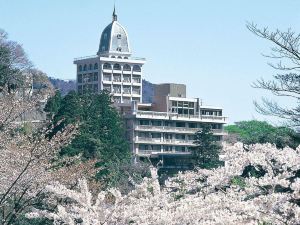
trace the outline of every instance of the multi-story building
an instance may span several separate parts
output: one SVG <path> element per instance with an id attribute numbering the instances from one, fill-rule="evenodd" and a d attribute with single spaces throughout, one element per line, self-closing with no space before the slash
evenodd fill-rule
<path id="1" fill-rule="evenodd" d="M 100 41 L 99 49 L 97 55 L 79 58 L 74 59 L 74 63 L 77 67 L 77 90 L 80 94 L 85 91 L 94 92 L 98 92 L 101 90 L 107 90 L 112 94 L 114 102 L 119 103 L 130 103 L 131 101 L 142 102 L 142 68 L 145 62 L 145 58 L 137 58 L 131 57 L 132 54 L 130 48 L 128 35 L 126 29 L 118 22 L 116 13 L 114 9 L 112 22 L 103 30 Z"/>
<path id="2" fill-rule="evenodd" d="M 144 104 L 132 102 L 130 109 L 125 110 L 123 106 L 123 114 L 126 122 L 127 134 L 132 150 L 137 157 L 143 157 L 158 158 L 168 162 L 169 166 L 176 158 L 184 161 L 189 160 L 190 150 L 193 145 L 195 133 L 199 130 L 202 123 L 207 123 L 211 125 L 213 133 L 217 141 L 221 141 L 223 136 L 226 134 L 223 129 L 223 125 L 225 124 L 227 119 L 223 116 L 223 112 L 222 108 L 203 105 L 199 98 L 186 98 L 186 86 L 182 84 L 160 84 L 155 87 L 153 104 Z M 185 162 L 181 164 L 188 164 Z"/>
<path id="3" fill-rule="evenodd" d="M 114 9 L 112 22 L 107 26 L 102 33 L 99 48 L 97 55 L 75 59 L 73 63 L 77 65 L 77 89 L 79 93 L 87 91 L 97 92 L 101 90 L 108 90 L 111 94 L 117 108 L 123 117 L 126 125 L 127 136 L 136 159 L 148 157 L 161 160 L 167 165 L 175 165 L 174 160 L 178 166 L 178 160 L 182 161 L 181 165 L 187 165 L 190 160 L 190 149 L 194 144 L 194 134 L 199 130 L 202 123 L 209 123 L 213 130 L 216 140 L 220 141 L 225 134 L 222 126 L 226 123 L 226 117 L 224 117 L 222 108 L 218 107 L 205 106 L 199 98 L 186 98 L 186 86 L 182 84 L 165 84 L 155 85 L 153 103 L 145 104 L 142 103 L 142 69 L 146 59 L 131 57 L 131 52 L 129 44 L 128 35 L 124 27 L 119 24 L 117 20 L 117 16 Z"/>

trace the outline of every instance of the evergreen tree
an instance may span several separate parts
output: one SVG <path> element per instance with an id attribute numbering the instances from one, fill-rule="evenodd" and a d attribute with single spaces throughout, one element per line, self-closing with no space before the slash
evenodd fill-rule
<path id="1" fill-rule="evenodd" d="M 49 119 L 53 119 L 54 115 L 56 115 L 57 114 L 60 107 L 62 101 L 62 97 L 60 92 L 58 89 L 55 93 L 55 95 L 49 98 L 45 106 L 44 111 L 47 112 L 47 116 Z"/>
<path id="2" fill-rule="evenodd" d="M 48 104 L 54 106 L 52 111 L 59 104 L 59 108 L 53 120 L 55 125 L 59 121 L 63 120 L 63 123 L 55 128 L 55 133 L 68 124 L 73 123 L 79 123 L 79 133 L 72 141 L 69 145 L 61 150 L 61 156 L 67 155 L 72 156 L 82 154 L 82 160 L 91 159 L 98 159 L 96 166 L 101 168 L 100 172 L 97 175 L 97 179 L 101 181 L 108 186 L 116 186 L 120 180 L 124 178 L 125 175 L 127 179 L 128 177 L 127 171 L 124 170 L 131 164 L 131 153 L 129 149 L 129 145 L 125 137 L 125 131 L 123 126 L 123 122 L 119 114 L 111 104 L 111 99 L 108 93 L 104 91 L 98 94 L 91 93 L 79 94 L 74 91 L 72 91 L 59 101 L 59 97 L 52 99 L 54 102 Z M 57 99 L 59 102 L 55 102 Z"/>
<path id="3" fill-rule="evenodd" d="M 211 130 L 211 126 L 208 124 L 202 124 L 199 131 L 196 132 L 195 136 L 195 140 L 194 142 L 195 146 L 191 148 L 192 154 L 193 163 L 194 167 L 207 168 L 213 168 L 218 166 L 222 163 L 219 160 L 219 154 L 221 149 L 221 145 L 217 143 L 217 142 Z"/>

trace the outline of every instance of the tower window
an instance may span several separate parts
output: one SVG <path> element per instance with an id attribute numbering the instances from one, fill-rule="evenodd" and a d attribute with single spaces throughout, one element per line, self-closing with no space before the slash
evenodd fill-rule
<path id="1" fill-rule="evenodd" d="M 133 71 L 137 72 L 141 72 L 141 67 L 139 65 L 134 65 L 133 70 Z"/>
<path id="2" fill-rule="evenodd" d="M 121 49 L 123 48 L 119 47 L 118 46 L 117 51 L 121 52 L 123 50 Z"/>
<path id="3" fill-rule="evenodd" d="M 111 64 L 107 63 L 106 63 L 103 65 L 103 69 L 111 69 Z"/>
<path id="4" fill-rule="evenodd" d="M 118 34 L 117 37 L 119 39 L 121 39 L 121 34 Z"/>
<path id="5" fill-rule="evenodd" d="M 116 70 L 121 70 L 121 66 L 118 64 L 114 64 L 113 69 Z"/>

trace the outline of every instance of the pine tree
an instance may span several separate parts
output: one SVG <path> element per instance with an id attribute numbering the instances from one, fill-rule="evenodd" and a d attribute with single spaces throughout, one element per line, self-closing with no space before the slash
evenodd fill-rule
<path id="1" fill-rule="evenodd" d="M 211 126 L 208 124 L 202 124 L 199 131 L 196 132 L 195 136 L 195 140 L 194 142 L 195 146 L 191 148 L 192 154 L 193 163 L 194 167 L 207 168 L 213 168 L 218 166 L 222 163 L 219 160 L 219 154 L 221 149 L 221 145 L 217 142 L 211 130 Z"/>

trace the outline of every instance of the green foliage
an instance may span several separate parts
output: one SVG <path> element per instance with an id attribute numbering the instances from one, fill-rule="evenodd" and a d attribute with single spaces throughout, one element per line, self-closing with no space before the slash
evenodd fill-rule
<path id="1" fill-rule="evenodd" d="M 58 94 L 58 96 L 50 99 L 49 107 L 48 110 L 53 112 L 57 111 L 53 119 L 55 125 L 62 120 L 64 122 L 54 128 L 55 133 L 68 124 L 79 123 L 79 132 L 69 145 L 61 150 L 61 156 L 72 156 L 80 154 L 82 155 L 82 160 L 91 159 L 98 159 L 96 166 L 101 168 L 100 172 L 96 175 L 96 179 L 102 182 L 104 186 L 117 186 L 125 180 L 128 180 L 129 173 L 138 172 L 130 167 L 132 154 L 129 149 L 129 145 L 125 138 L 125 132 L 122 120 L 120 116 L 114 107 L 112 107 L 110 97 L 105 91 L 98 94 L 87 93 L 82 95 L 72 91 L 63 98 Z"/>
<path id="2" fill-rule="evenodd" d="M 54 96 L 50 97 L 47 102 L 45 106 L 44 111 L 48 113 L 48 118 L 53 118 L 53 116 L 57 114 L 62 102 L 62 97 L 60 91 L 56 91 Z"/>
<path id="3" fill-rule="evenodd" d="M 231 179 L 231 184 L 239 186 L 240 188 L 244 188 L 246 187 L 246 183 L 243 177 L 239 176 L 236 176 Z"/>
<path id="4" fill-rule="evenodd" d="M 202 124 L 199 131 L 195 133 L 195 139 L 194 143 L 196 146 L 191 148 L 194 166 L 204 168 L 212 168 L 217 167 L 222 164 L 219 160 L 219 153 L 221 149 L 221 148 L 220 144 L 215 141 L 215 138 L 211 130 L 211 126 L 208 124 Z"/>
<path id="5" fill-rule="evenodd" d="M 251 120 L 253 121 L 244 121 L 238 122 L 233 125 L 226 126 L 225 129 L 229 134 L 237 134 L 237 140 L 242 142 L 247 145 L 252 144 L 259 143 L 263 144 L 264 143 L 270 143 L 275 144 L 277 148 L 282 148 L 287 146 L 295 148 L 300 144 L 300 138 L 298 134 L 294 130 L 284 127 L 275 127 L 271 125 L 264 121 Z"/>
<path id="6" fill-rule="evenodd" d="M 22 215 L 21 217 L 17 219 L 14 223 L 14 225 L 52 225 L 53 223 L 53 222 L 46 218 L 42 218 L 30 219 L 26 218 L 25 215 Z"/>

